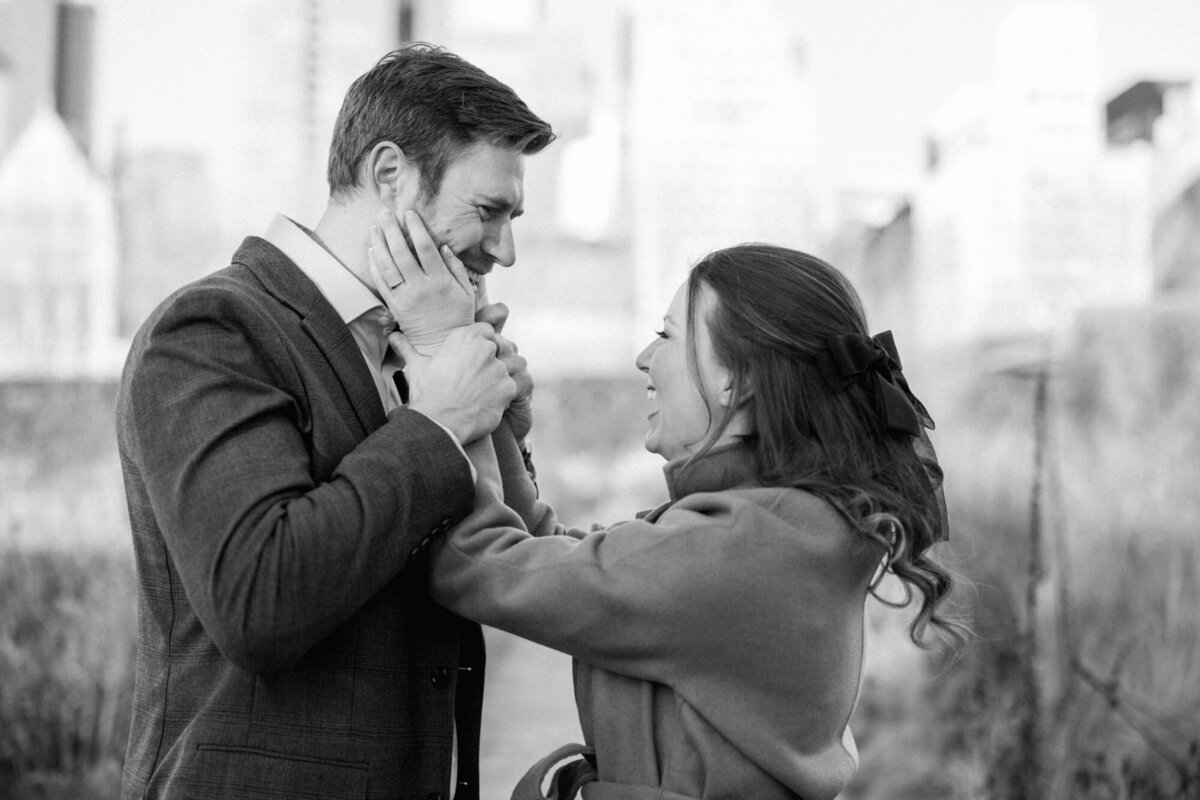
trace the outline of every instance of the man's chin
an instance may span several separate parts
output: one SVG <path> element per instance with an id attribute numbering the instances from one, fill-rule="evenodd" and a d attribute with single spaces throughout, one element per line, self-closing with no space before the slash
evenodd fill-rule
<path id="1" fill-rule="evenodd" d="M 488 296 L 485 276 L 468 270 L 468 276 L 475 292 L 475 308 L 477 312 L 481 309 L 487 306 L 490 302 Z"/>

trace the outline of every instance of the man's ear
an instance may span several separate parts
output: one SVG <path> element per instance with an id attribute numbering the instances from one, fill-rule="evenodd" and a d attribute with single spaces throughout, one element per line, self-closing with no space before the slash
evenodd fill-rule
<path id="1" fill-rule="evenodd" d="M 388 207 L 403 210 L 411 207 L 419 184 L 419 176 L 416 167 L 407 160 L 402 149 L 393 142 L 384 140 L 374 146 L 365 161 L 365 181 L 368 189 Z"/>

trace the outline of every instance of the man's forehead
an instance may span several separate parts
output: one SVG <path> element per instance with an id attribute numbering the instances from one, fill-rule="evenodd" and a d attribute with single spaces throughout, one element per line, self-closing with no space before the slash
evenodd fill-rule
<path id="1" fill-rule="evenodd" d="M 520 185 L 524 174 L 524 156 L 519 151 L 483 144 L 478 144 L 464 150 L 451 161 L 451 168 L 455 168 L 476 178 L 484 188 L 495 186 L 503 187 L 512 184 Z"/>
<path id="2" fill-rule="evenodd" d="M 517 211 L 522 210 L 523 198 L 523 176 L 524 168 L 523 155 L 516 151 L 484 144 L 478 144 L 465 149 L 448 164 L 445 175 L 443 189 L 448 188 L 446 184 L 453 184 L 455 192 L 468 201 Z"/>

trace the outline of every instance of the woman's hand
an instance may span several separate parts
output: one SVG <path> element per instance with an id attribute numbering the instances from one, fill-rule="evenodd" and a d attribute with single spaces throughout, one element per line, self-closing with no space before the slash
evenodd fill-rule
<path id="1" fill-rule="evenodd" d="M 510 376 L 516 384 L 517 392 L 505 413 L 518 442 L 524 441 L 533 426 L 533 414 L 531 398 L 534 386 L 525 358 L 519 355 L 515 343 L 500 334 L 504 327 L 509 313 L 508 307 L 502 303 L 487 303 L 486 291 L 481 289 L 477 302 L 476 321 L 489 323 L 496 332 L 494 339 L 497 345 L 497 356 L 504 364 Z"/>
<path id="2" fill-rule="evenodd" d="M 437 247 L 418 214 L 411 210 L 406 212 L 405 221 L 412 246 L 411 251 L 398 220 L 390 210 L 381 211 L 380 225 L 371 227 L 368 267 L 379 295 L 404 334 L 407 341 L 419 354 L 427 355 L 435 354 L 451 331 L 473 323 L 475 314 L 475 290 L 468 277 L 466 268 L 447 246 Z"/>

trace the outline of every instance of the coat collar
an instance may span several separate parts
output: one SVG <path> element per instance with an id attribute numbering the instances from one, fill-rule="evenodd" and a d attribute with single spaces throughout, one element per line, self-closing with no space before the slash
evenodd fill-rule
<path id="1" fill-rule="evenodd" d="M 718 491 L 754 482 L 753 452 L 739 440 L 726 444 L 718 445 L 698 459 L 690 461 L 686 458 L 670 461 L 663 467 L 671 502 L 675 502 L 688 495 L 699 492 Z"/>
<path id="2" fill-rule="evenodd" d="M 355 412 L 366 433 L 377 430 L 386 420 L 377 389 L 355 340 L 339 314 L 322 294 L 317 285 L 282 252 L 264 239 L 252 236 L 246 238 L 234 256 L 233 263 L 243 267 L 277 300 L 294 311 L 301 318 L 301 325 L 329 363 L 350 399 Z"/>

